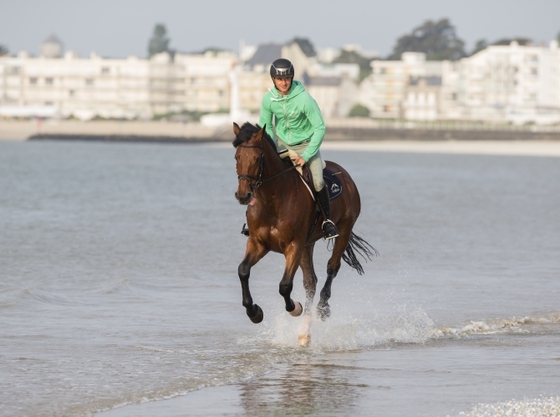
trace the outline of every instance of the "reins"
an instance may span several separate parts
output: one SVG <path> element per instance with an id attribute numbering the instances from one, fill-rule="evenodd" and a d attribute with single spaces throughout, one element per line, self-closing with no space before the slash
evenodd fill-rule
<path id="1" fill-rule="evenodd" d="M 246 148 L 258 148 L 261 150 L 261 154 L 259 158 L 259 169 L 257 177 L 245 174 L 238 174 L 238 180 L 242 179 L 248 181 L 251 189 L 253 191 L 255 190 L 265 183 L 280 176 L 289 171 L 296 168 L 294 165 L 276 174 L 263 180 L 262 177 L 264 169 L 264 158 L 265 154 L 262 145 L 239 145 L 239 147 Z M 254 180 L 255 182 L 253 185 L 250 180 Z"/>

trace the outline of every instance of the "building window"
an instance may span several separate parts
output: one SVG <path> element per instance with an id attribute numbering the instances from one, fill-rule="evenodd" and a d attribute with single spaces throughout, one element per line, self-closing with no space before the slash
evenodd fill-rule
<path id="1" fill-rule="evenodd" d="M 53 85 L 54 80 L 53 79 L 52 77 L 49 77 L 45 78 L 45 83 L 48 85 Z"/>
<path id="2" fill-rule="evenodd" d="M 34 85 L 37 84 L 38 80 L 37 77 L 30 77 L 29 79 L 29 83 Z"/>
<path id="3" fill-rule="evenodd" d="M 85 84 L 88 86 L 93 86 L 94 82 L 95 81 L 91 78 L 86 78 L 85 80 Z"/>
<path id="4" fill-rule="evenodd" d="M 69 90 L 69 97 L 74 97 L 75 95 L 75 91 L 73 90 Z"/>
<path id="5" fill-rule="evenodd" d="M 110 68 L 108 67 L 102 67 L 101 69 L 101 73 L 104 74 L 109 74 L 110 72 Z"/>

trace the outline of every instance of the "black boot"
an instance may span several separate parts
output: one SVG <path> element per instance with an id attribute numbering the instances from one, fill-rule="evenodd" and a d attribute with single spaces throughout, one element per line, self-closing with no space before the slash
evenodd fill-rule
<path id="1" fill-rule="evenodd" d="M 317 192 L 317 199 L 320 208 L 323 215 L 324 220 L 322 225 L 323 235 L 326 240 L 332 239 L 338 237 L 339 234 L 335 224 L 334 224 L 330 218 L 330 201 L 327 188 L 323 187 L 320 191 Z"/>
<path id="2" fill-rule="evenodd" d="M 249 235 L 249 230 L 246 223 L 244 223 L 241 230 L 241 234 L 242 234 L 248 237 Z"/>

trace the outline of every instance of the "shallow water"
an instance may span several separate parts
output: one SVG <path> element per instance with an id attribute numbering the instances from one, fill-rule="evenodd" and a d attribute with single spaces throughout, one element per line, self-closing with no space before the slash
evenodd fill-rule
<path id="1" fill-rule="evenodd" d="M 236 182 L 231 146 L 33 142 L 0 142 L 0 315 L 0 416 L 81 416 L 132 404 L 100 415 L 372 415 L 397 416 L 495 415 L 510 403 L 525 411 L 558 403 L 560 380 L 560 305 L 560 218 L 559 158 L 535 157 L 388 153 L 324 150 L 323 155 L 344 165 L 353 176 L 361 192 L 363 211 L 355 230 L 382 254 L 364 266 L 367 273 L 361 277 L 344 265 L 333 286 L 332 317 L 328 322 L 312 322 L 312 344 L 307 350 L 297 347 L 297 332 L 302 320 L 287 316 L 277 289 L 284 263 L 280 255 L 270 254 L 253 269 L 251 282 L 254 299 L 265 311 L 264 323 L 253 326 L 244 313 L 236 270 L 243 254 L 245 239 L 239 234 L 245 210 L 233 198 Z M 316 270 L 322 280 L 328 255 L 324 242 L 317 245 Z M 296 277 L 294 299 L 304 301 L 300 275 Z"/>

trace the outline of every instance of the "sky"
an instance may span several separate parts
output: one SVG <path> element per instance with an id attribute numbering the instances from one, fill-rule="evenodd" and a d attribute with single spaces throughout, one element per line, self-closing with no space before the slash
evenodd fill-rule
<path id="1" fill-rule="evenodd" d="M 87 58 L 92 51 L 104 57 L 121 58 L 133 55 L 143 58 L 147 56 L 147 46 L 155 25 L 160 22 L 166 26 L 171 48 L 181 52 L 198 52 L 212 46 L 239 52 L 239 44 L 256 45 L 270 42 L 283 43 L 297 37 L 308 38 L 316 48 L 340 48 L 349 44 L 360 45 L 365 51 L 376 51 L 381 58 L 390 54 L 398 38 L 409 33 L 428 20 L 450 19 L 459 38 L 465 40 L 467 53 L 472 50 L 476 41 L 482 39 L 492 42 L 503 38 L 526 37 L 538 43 L 554 40 L 560 32 L 560 0 L 336 0 L 81 0 L 0 0 L 0 42 L 13 54 L 23 50 L 38 56 L 40 45 L 50 34 L 54 34 L 63 42 L 65 50 L 72 50 Z"/>

